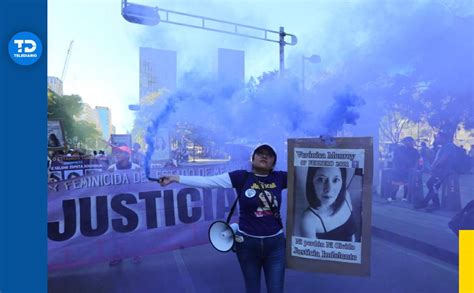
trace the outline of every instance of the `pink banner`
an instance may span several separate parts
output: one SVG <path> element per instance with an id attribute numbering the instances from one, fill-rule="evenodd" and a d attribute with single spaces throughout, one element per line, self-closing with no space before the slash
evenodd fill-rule
<path id="1" fill-rule="evenodd" d="M 48 184 L 48 268 L 52 270 L 107 261 L 114 259 L 138 256 L 208 243 L 207 231 L 212 221 L 225 219 L 235 198 L 235 192 L 231 189 L 201 189 L 174 184 L 163 188 L 155 182 L 148 182 L 143 171 L 116 171 L 96 174 Z M 201 165 L 188 168 L 152 170 L 151 175 L 157 178 L 162 174 L 201 175 L 208 176 L 234 170 L 241 166 L 226 164 L 224 165 Z M 237 212 L 233 219 L 237 222 Z"/>

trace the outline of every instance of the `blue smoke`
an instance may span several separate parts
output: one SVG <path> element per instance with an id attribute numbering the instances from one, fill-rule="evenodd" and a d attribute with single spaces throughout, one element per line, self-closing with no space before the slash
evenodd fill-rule
<path id="1" fill-rule="evenodd" d="M 150 173 L 149 163 L 154 150 L 154 137 L 159 129 L 174 129 L 179 124 L 199 126 L 203 135 L 209 140 L 220 143 L 243 144 L 249 146 L 255 146 L 261 143 L 269 143 L 280 153 L 284 154 L 286 150 L 286 140 L 291 137 L 314 137 L 323 134 L 334 134 L 346 123 L 355 124 L 358 117 L 357 108 L 365 103 L 356 94 L 348 93 L 335 96 L 335 102 L 325 114 L 325 108 L 319 103 L 314 102 L 322 99 L 311 94 L 301 95 L 298 79 L 290 77 L 281 80 L 276 71 L 264 73 L 258 80 L 253 79 L 243 86 L 238 86 L 234 84 L 222 84 L 193 72 L 184 75 L 181 82 L 182 86 L 176 92 L 167 94 L 160 97 L 152 104 L 144 106 L 140 116 L 152 118 L 148 121 L 137 119 L 136 123 L 145 123 L 147 149 L 145 159 L 147 177 Z M 286 165 L 285 160 L 278 161 L 281 168 Z"/>
<path id="2" fill-rule="evenodd" d="M 338 131 L 342 130 L 344 124 L 356 125 L 356 123 L 360 116 L 357 107 L 365 105 L 364 99 L 359 96 L 355 94 L 350 92 L 343 93 L 337 94 L 333 97 L 334 101 L 333 105 L 329 109 L 322 118 L 322 123 L 326 129 L 328 135 L 336 135 Z"/>

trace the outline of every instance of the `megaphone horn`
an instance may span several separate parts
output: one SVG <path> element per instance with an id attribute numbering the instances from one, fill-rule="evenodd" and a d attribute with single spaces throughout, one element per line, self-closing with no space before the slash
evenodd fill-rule
<path id="1" fill-rule="evenodd" d="M 231 250 L 234 245 L 235 239 L 235 233 L 238 228 L 238 224 L 234 223 L 229 225 L 228 223 L 221 221 L 216 221 L 210 225 L 208 234 L 210 242 L 215 249 L 221 252 L 227 252 Z"/>

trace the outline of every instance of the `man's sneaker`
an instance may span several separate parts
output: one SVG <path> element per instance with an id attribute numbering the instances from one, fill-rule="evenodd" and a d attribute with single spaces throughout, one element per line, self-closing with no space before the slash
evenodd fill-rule
<path id="1" fill-rule="evenodd" d="M 408 201 L 408 199 L 406 198 L 402 198 L 402 201 Z"/>
<path id="2" fill-rule="evenodd" d="M 393 199 L 391 197 L 387 198 L 388 203 L 389 202 L 391 202 L 395 199 Z"/>

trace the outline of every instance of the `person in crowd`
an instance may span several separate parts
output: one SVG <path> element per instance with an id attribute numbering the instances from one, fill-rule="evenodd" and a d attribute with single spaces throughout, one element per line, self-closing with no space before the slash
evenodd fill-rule
<path id="1" fill-rule="evenodd" d="M 97 154 L 96 158 L 99 164 L 100 164 L 103 171 L 107 170 L 109 166 L 109 159 L 108 157 L 103 150 L 99 150 L 98 154 Z"/>
<path id="2" fill-rule="evenodd" d="M 427 208 L 427 211 L 433 211 L 440 208 L 440 200 L 438 195 L 438 191 L 442 184 L 450 174 L 454 173 L 454 168 L 453 163 L 456 151 L 456 146 L 452 143 L 453 137 L 446 132 L 439 132 L 435 140 L 435 145 L 441 145 L 437 152 L 431 167 L 431 175 L 426 184 L 428 188 L 428 193 L 421 202 L 415 205 L 415 209 Z M 428 207 L 428 205 L 432 200 L 432 205 Z"/>
<path id="3" fill-rule="evenodd" d="M 174 182 L 187 185 L 205 188 L 236 188 L 240 210 L 238 231 L 236 235 L 244 241 L 236 242 L 236 253 L 243 275 L 247 292 L 260 292 L 260 281 L 262 268 L 265 275 L 266 288 L 268 292 L 283 292 L 285 265 L 285 238 L 283 232 L 283 227 L 280 216 L 280 210 L 282 199 L 282 190 L 287 188 L 287 172 L 274 170 L 277 154 L 271 146 L 265 144 L 257 147 L 252 154 L 252 171 L 238 170 L 220 175 L 207 177 L 199 176 L 164 176 L 160 178 L 161 185 L 165 186 Z"/>
<path id="4" fill-rule="evenodd" d="M 392 143 L 388 145 L 388 149 L 386 153 L 385 154 L 384 158 L 385 162 L 384 167 L 387 168 L 392 168 L 393 166 L 393 159 L 395 150 L 397 145 L 393 143 Z"/>
<path id="5" fill-rule="evenodd" d="M 142 167 L 144 166 L 144 155 L 141 151 L 141 145 L 138 143 L 134 143 L 132 151 L 131 159 L 132 157 L 132 163 L 134 163 Z"/>
<path id="6" fill-rule="evenodd" d="M 132 153 L 130 148 L 129 147 L 124 145 L 125 146 L 120 146 L 115 148 L 115 152 L 116 162 L 108 167 L 107 171 L 126 170 L 134 170 L 142 168 L 138 165 L 139 164 L 134 163 L 130 160 L 131 156 Z"/>
<path id="7" fill-rule="evenodd" d="M 406 201 L 408 197 L 408 185 L 410 176 L 414 176 L 413 172 L 416 170 L 420 156 L 418 152 L 415 148 L 415 140 L 409 136 L 402 139 L 402 145 L 396 147 L 394 153 L 393 162 L 393 166 L 391 174 L 391 188 L 389 196 L 388 201 L 396 200 L 396 196 L 398 192 L 400 186 L 403 186 L 404 192 L 402 200 Z"/>
<path id="8" fill-rule="evenodd" d="M 113 172 L 119 170 L 138 170 L 142 167 L 130 161 L 132 151 L 127 145 L 123 145 L 118 147 L 114 147 L 115 151 L 116 162 L 114 164 L 110 165 L 107 171 Z M 109 262 L 109 266 L 114 266 L 118 265 L 122 262 L 122 258 L 116 257 Z M 132 260 L 136 263 L 141 262 L 141 256 L 135 256 Z"/>
<path id="9" fill-rule="evenodd" d="M 431 165 L 434 158 L 432 149 L 430 149 L 426 143 L 427 142 L 421 142 L 420 151 L 420 155 L 422 159 L 423 165 L 422 169 L 424 173 L 425 172 L 429 172 L 431 169 Z"/>
<path id="10" fill-rule="evenodd" d="M 325 167 L 309 167 L 306 182 L 306 198 L 309 206 L 304 211 L 300 225 L 301 237 L 343 241 L 355 241 L 356 226 L 352 211 L 352 205 L 350 196 L 346 189 L 347 185 L 347 173 L 345 168 Z"/>

